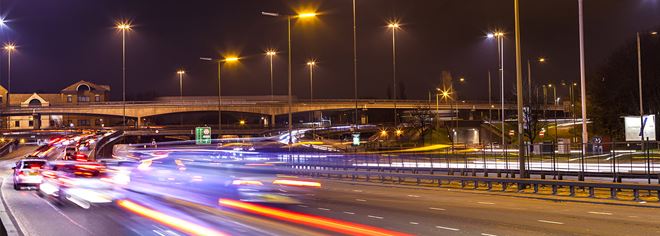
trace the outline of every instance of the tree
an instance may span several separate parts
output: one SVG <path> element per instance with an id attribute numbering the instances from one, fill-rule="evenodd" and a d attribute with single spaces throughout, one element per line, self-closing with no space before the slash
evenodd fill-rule
<path id="1" fill-rule="evenodd" d="M 530 141 L 530 145 L 534 143 L 540 132 L 547 124 L 547 122 L 541 120 L 542 116 L 542 110 L 540 104 L 531 104 L 530 106 L 523 110 L 523 112 L 525 123 L 524 136 Z"/>
<path id="2" fill-rule="evenodd" d="M 587 84 L 589 93 L 587 99 L 590 118 L 593 122 L 594 133 L 620 139 L 624 137 L 624 130 L 622 116 L 633 115 L 639 115 L 639 97 L 637 61 L 637 50 L 635 40 L 631 40 L 623 47 L 611 55 L 605 64 L 600 67 L 597 71 L 589 76 Z M 642 55 L 642 72 L 643 88 L 644 110 L 646 114 L 656 114 L 660 107 L 660 67 L 656 66 L 660 64 L 660 45 L 657 37 L 641 35 Z"/>

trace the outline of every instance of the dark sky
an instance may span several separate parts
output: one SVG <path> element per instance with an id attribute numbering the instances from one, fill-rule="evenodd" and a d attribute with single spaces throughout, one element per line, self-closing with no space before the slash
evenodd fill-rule
<path id="1" fill-rule="evenodd" d="M 217 90 L 215 65 L 199 60 L 200 56 L 213 56 L 236 51 L 244 58 L 239 66 L 225 67 L 223 74 L 223 95 L 263 95 L 269 92 L 268 67 L 263 51 L 270 46 L 282 52 L 275 59 L 275 94 L 286 94 L 286 21 L 260 15 L 261 11 L 292 12 L 301 6 L 317 8 L 322 14 L 313 22 L 297 22 L 293 29 L 293 51 L 294 95 L 309 97 L 309 83 L 305 62 L 307 58 L 316 58 L 318 65 L 314 75 L 316 98 L 353 98 L 351 0 L 315 0 L 295 1 L 273 0 L 59 0 L 1 0 L 0 9 L 10 21 L 0 38 L 16 42 L 19 48 L 12 58 L 12 87 L 15 92 L 56 91 L 80 79 L 112 86 L 115 99 L 121 96 L 121 36 L 113 27 L 116 20 L 123 18 L 132 20 L 134 27 L 127 40 L 127 94 L 131 95 L 152 92 L 162 95 L 178 95 L 178 81 L 175 71 L 182 66 L 187 71 L 183 92 L 190 95 L 216 95 Z M 405 83 L 408 97 L 426 99 L 428 91 L 439 83 L 441 71 L 448 70 L 456 77 L 464 76 L 468 83 L 457 89 L 469 99 L 486 99 L 487 90 L 486 77 L 488 69 L 495 73 L 497 66 L 496 44 L 484 38 L 486 32 L 498 28 L 506 30 L 509 34 L 505 47 L 506 90 L 511 90 L 514 79 L 513 0 L 358 0 L 358 71 L 360 97 L 384 98 L 392 80 L 391 63 L 391 35 L 385 26 L 388 19 L 395 17 L 400 19 L 403 29 L 397 36 L 397 78 Z M 542 83 L 579 80 L 578 61 L 577 0 L 521 0 L 522 50 L 524 58 L 542 56 L 549 58 L 548 64 L 534 67 L 534 80 Z M 660 25 L 660 0 L 585 0 L 585 27 L 587 72 L 595 70 L 613 51 L 632 41 L 635 32 Z M 6 84 L 6 57 L 2 57 L 2 85 Z"/>

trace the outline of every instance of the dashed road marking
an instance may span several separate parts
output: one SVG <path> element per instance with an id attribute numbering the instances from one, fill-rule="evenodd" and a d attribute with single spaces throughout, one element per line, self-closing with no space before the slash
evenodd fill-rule
<path id="1" fill-rule="evenodd" d="M 411 224 L 416 225 L 420 224 L 417 222 L 408 222 Z"/>
<path id="2" fill-rule="evenodd" d="M 369 218 L 382 219 L 384 219 L 384 217 L 369 215 L 368 216 Z"/>
<path id="3" fill-rule="evenodd" d="M 494 234 L 482 233 L 480 234 L 483 236 L 498 236 Z"/>
<path id="4" fill-rule="evenodd" d="M 352 190 L 355 192 L 363 192 L 363 190 Z"/>
<path id="5" fill-rule="evenodd" d="M 554 221 L 542 220 L 537 220 L 538 222 L 552 224 L 562 225 L 565 223 L 561 222 Z"/>
<path id="6" fill-rule="evenodd" d="M 444 211 L 447 210 L 443 208 L 429 207 L 429 209 L 434 210 L 440 211 Z"/>
<path id="7" fill-rule="evenodd" d="M 330 209 L 326 208 L 317 208 L 317 209 L 325 211 L 330 211 Z"/>
<path id="8" fill-rule="evenodd" d="M 601 212 L 592 211 L 588 212 L 589 214 L 604 215 L 613 215 L 613 213 L 607 212 Z"/>
<path id="9" fill-rule="evenodd" d="M 419 198 L 421 196 L 415 195 L 406 195 L 409 197 Z"/>
<path id="10" fill-rule="evenodd" d="M 477 202 L 478 204 L 493 205 L 496 203 L 488 202 Z"/>
<path id="11" fill-rule="evenodd" d="M 448 227 L 442 226 L 435 226 L 436 228 L 441 229 L 449 230 L 454 231 L 459 231 L 460 229 Z"/>
<path id="12" fill-rule="evenodd" d="M 351 215 L 354 215 L 356 213 L 352 212 L 344 211 L 343 213 Z"/>
<path id="13" fill-rule="evenodd" d="M 365 202 L 368 200 L 362 199 L 355 199 L 356 201 Z"/>

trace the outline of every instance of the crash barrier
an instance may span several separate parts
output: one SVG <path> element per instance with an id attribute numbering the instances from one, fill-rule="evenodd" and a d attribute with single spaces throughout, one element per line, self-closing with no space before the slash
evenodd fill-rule
<path id="1" fill-rule="evenodd" d="M 3 156 L 9 153 L 13 152 L 18 144 L 18 141 L 14 139 L 9 139 L 2 142 L 0 142 L 0 156 Z"/>
<path id="2" fill-rule="evenodd" d="M 89 156 L 90 160 L 96 160 L 98 155 L 99 156 L 100 156 L 108 158 L 111 156 L 106 153 L 102 153 L 105 148 L 106 145 L 113 142 L 123 135 L 124 131 L 122 130 L 116 130 L 118 131 L 113 131 L 113 133 L 107 136 L 102 137 L 96 144 L 95 149 L 90 157 Z"/>
<path id="3" fill-rule="evenodd" d="M 481 185 L 490 191 L 495 191 L 494 187 L 499 186 L 499 191 L 505 191 L 515 186 L 518 191 L 522 191 L 528 188 L 532 189 L 534 193 L 539 193 L 540 187 L 550 187 L 552 195 L 559 195 L 559 189 L 568 188 L 568 196 L 572 197 L 576 196 L 577 189 L 586 189 L 589 198 L 596 198 L 596 190 L 601 189 L 606 189 L 609 193 L 609 199 L 617 199 L 620 192 L 625 190 L 632 191 L 632 197 L 633 201 L 641 201 L 640 195 L 640 191 L 646 191 L 653 192 L 660 200 L 660 184 L 646 184 L 616 183 L 585 181 L 555 180 L 485 177 L 441 175 L 402 173 L 390 172 L 328 170 L 320 168 L 304 168 L 300 169 L 290 168 L 265 168 L 243 167 L 232 166 L 234 167 L 225 167 L 232 170 L 256 172 L 276 174 L 301 175 L 316 177 L 320 177 L 350 179 L 354 181 L 359 180 L 361 176 L 368 181 L 374 180 L 384 182 L 388 179 L 398 183 L 402 183 L 408 179 L 414 179 L 418 185 L 425 181 L 430 181 L 437 184 L 437 186 L 450 185 L 454 182 L 460 183 L 461 188 L 465 188 L 471 185 L 472 189 L 478 189 Z M 210 168 L 221 168 L 216 166 Z"/>

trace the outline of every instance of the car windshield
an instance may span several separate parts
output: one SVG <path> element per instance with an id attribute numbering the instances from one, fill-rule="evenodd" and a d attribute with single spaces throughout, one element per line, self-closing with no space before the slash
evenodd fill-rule
<path id="1" fill-rule="evenodd" d="M 29 169 L 38 168 L 38 169 L 42 168 L 45 164 L 45 162 L 41 161 L 23 161 L 22 164 L 21 168 L 24 169 Z"/>

